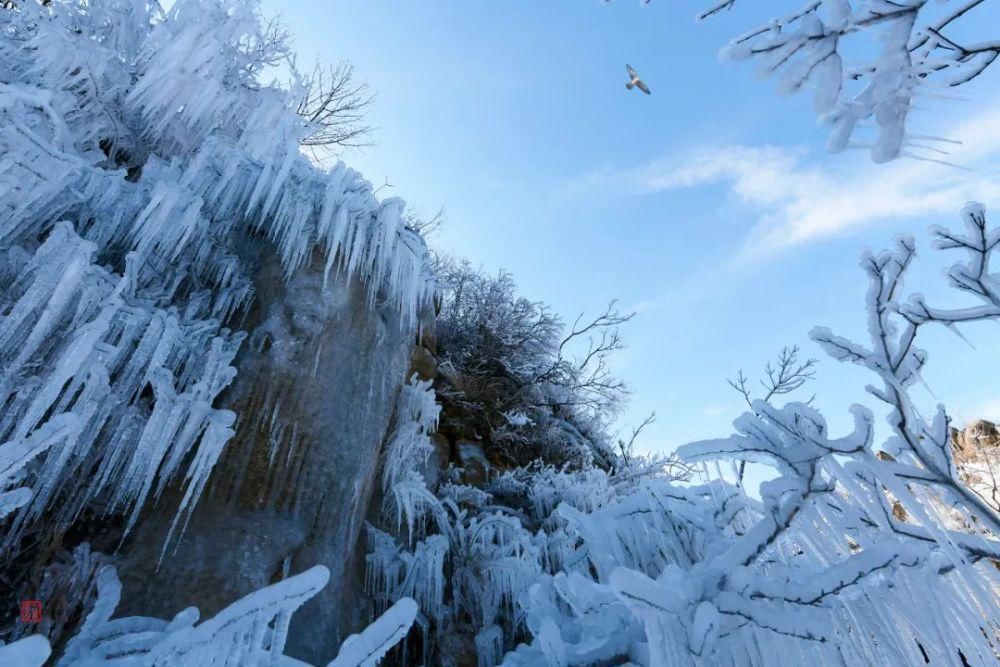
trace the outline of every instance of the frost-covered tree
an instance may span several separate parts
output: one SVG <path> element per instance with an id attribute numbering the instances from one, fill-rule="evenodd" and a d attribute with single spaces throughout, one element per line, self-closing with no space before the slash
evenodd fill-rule
<path id="1" fill-rule="evenodd" d="M 868 148 L 874 162 L 885 162 L 904 156 L 938 160 L 947 147 L 947 140 L 913 129 L 910 115 L 921 97 L 941 97 L 981 75 L 1000 55 L 1000 38 L 995 27 L 975 19 L 991 0 L 903 0 L 896 2 L 884 0 L 810 0 L 798 6 L 784 2 L 779 10 L 769 3 L 767 9 L 779 16 L 733 39 L 721 52 L 723 60 L 754 60 L 763 74 L 779 77 L 779 91 L 786 94 L 813 89 L 815 108 L 822 124 L 829 127 L 828 151 L 838 153 L 849 148 Z M 747 4 L 735 0 L 713 0 L 698 16 L 704 20 Z"/>
<path id="2" fill-rule="evenodd" d="M 618 310 L 614 301 L 596 317 L 579 316 L 568 330 L 546 305 L 519 296 L 510 274 L 487 275 L 462 261 L 439 259 L 436 269 L 441 290 L 440 312 L 437 321 L 442 373 L 448 381 L 452 392 L 442 392 L 445 412 L 449 414 L 449 427 L 462 426 L 470 436 L 485 438 L 515 464 L 526 464 L 536 458 L 562 463 L 587 455 L 606 467 L 614 463 L 613 442 L 606 430 L 608 419 L 616 413 L 627 396 L 627 388 L 609 369 L 609 358 L 624 346 L 619 328 L 634 316 Z"/>
<path id="3" fill-rule="evenodd" d="M 960 323 L 1000 319 L 1000 283 L 996 274 L 990 274 L 990 258 L 1000 244 L 1000 230 L 989 229 L 983 205 L 971 203 L 961 211 L 966 227 L 963 233 L 940 227 L 932 229 L 938 249 L 959 249 L 968 255 L 967 261 L 954 264 L 947 273 L 951 286 L 979 300 L 980 305 L 958 309 L 946 309 L 929 306 L 921 295 L 913 294 L 906 303 L 902 299 L 903 278 L 916 253 L 914 241 L 908 237 L 899 238 L 895 250 L 875 256 L 867 254 L 862 258 L 862 265 L 869 277 L 868 308 L 868 327 L 871 339 L 867 346 L 835 335 L 826 328 L 813 329 L 812 336 L 833 358 L 861 366 L 874 372 L 882 379 L 883 387 L 869 386 L 866 391 L 890 407 L 889 421 L 895 435 L 883 448 L 892 461 L 890 490 L 897 498 L 909 496 L 912 490 L 919 489 L 947 507 L 961 507 L 970 513 L 970 519 L 994 536 L 1000 536 L 1000 517 L 992 507 L 962 482 L 955 465 L 949 427 L 950 420 L 942 405 L 930 420 L 922 416 L 913 404 L 907 388 L 920 381 L 921 371 L 926 362 L 926 353 L 916 346 L 918 334 L 928 325 L 940 324 L 953 329 Z"/>
<path id="4" fill-rule="evenodd" d="M 766 403 L 780 396 L 786 396 L 797 391 L 815 377 L 815 366 L 819 361 L 813 357 L 800 362 L 798 346 L 784 347 L 774 362 L 767 362 L 764 368 L 764 376 L 758 380 L 760 386 L 759 390 L 752 385 L 741 368 L 734 379 L 728 379 L 728 384 L 742 396 L 749 408 L 753 410 L 754 400 L 760 400 Z M 737 483 L 742 484 L 745 473 L 746 461 L 740 461 L 736 472 Z M 814 397 L 806 401 L 807 405 L 812 403 Z M 759 399 L 752 398 L 759 391 Z"/>

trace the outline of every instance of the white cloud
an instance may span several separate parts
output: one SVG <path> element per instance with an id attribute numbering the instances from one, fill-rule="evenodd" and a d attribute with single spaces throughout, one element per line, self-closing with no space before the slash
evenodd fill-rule
<path id="1" fill-rule="evenodd" d="M 876 223 L 925 215 L 947 215 L 956 213 L 966 201 L 974 199 L 990 205 L 1000 204 L 1000 108 L 990 104 L 987 111 L 947 131 L 944 135 L 962 142 L 960 146 L 927 141 L 923 143 L 950 148 L 951 155 L 941 157 L 965 169 L 930 162 L 903 159 L 887 165 L 869 163 L 866 152 L 848 156 L 810 156 L 802 148 L 730 146 L 701 149 L 681 159 L 668 160 L 617 173 L 604 172 L 587 176 L 579 185 L 603 185 L 639 193 L 652 193 L 721 184 L 726 187 L 729 197 L 752 214 L 756 222 L 746 237 L 742 253 L 746 256 L 767 255 L 797 245 L 847 232 Z"/>

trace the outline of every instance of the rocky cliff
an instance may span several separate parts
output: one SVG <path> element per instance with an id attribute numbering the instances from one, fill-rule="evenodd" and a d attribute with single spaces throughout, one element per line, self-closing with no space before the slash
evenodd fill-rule
<path id="1" fill-rule="evenodd" d="M 142 522 L 143 530 L 127 547 L 120 568 L 125 591 L 122 613 L 167 617 L 192 604 L 206 614 L 215 613 L 233 600 L 293 573 L 321 563 L 331 570 L 330 584 L 297 613 L 290 630 L 287 653 L 313 663 L 329 660 L 344 637 L 367 624 L 370 610 L 361 598 L 364 546 L 358 542 L 376 483 L 377 462 L 388 432 L 396 398 L 415 352 L 424 348 L 414 345 L 412 331 L 401 322 L 398 309 L 371 303 L 361 282 L 340 276 L 324 286 L 321 255 L 285 282 L 278 258 L 266 243 L 258 242 L 244 259 L 255 266 L 255 303 L 242 326 L 250 337 L 235 361 L 238 375 L 222 402 L 239 416 L 235 437 L 212 474 L 208 488 L 183 536 L 160 565 L 160 556 L 175 508 L 165 504 Z M 432 313 L 422 313 L 422 327 L 433 326 Z"/>
<path id="2" fill-rule="evenodd" d="M 952 428 L 953 456 L 962 480 L 995 510 L 1000 511 L 1000 430 L 995 423 L 984 420 L 975 420 L 961 429 Z"/>
<path id="3" fill-rule="evenodd" d="M 0 3 L 1 112 L 0 153 L 0 209 L 0 521 L 0 642 L 37 629 L 17 625 L 17 599 L 44 596 L 61 617 L 41 629 L 58 653 L 94 602 L 98 565 L 115 564 L 124 589 L 117 613 L 166 618 L 195 605 L 205 617 L 272 582 L 286 581 L 321 563 L 298 591 L 324 590 L 292 622 L 287 648 L 293 655 L 324 663 L 334 657 L 341 638 L 370 619 L 363 605 L 344 602 L 361 586 L 354 556 L 375 483 L 379 455 L 434 288 L 424 241 L 407 223 L 402 199 L 379 199 L 371 184 L 341 162 L 321 169 L 301 152 L 302 143 L 316 128 L 296 112 L 298 91 L 257 79 L 261 67 L 277 62 L 287 45 L 267 34 L 256 2 L 185 1 L 163 11 L 156 3 Z M 280 654 L 286 639 L 283 626 L 261 641 Z"/>

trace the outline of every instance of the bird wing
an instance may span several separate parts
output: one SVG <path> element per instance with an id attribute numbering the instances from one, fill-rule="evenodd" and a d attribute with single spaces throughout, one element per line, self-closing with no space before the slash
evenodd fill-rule
<path id="1" fill-rule="evenodd" d="M 626 64 L 626 70 L 630 78 L 634 79 L 638 76 L 636 72 L 630 65 Z"/>
<path id="2" fill-rule="evenodd" d="M 647 95 L 651 95 L 651 92 L 647 85 L 641 80 L 636 80 L 636 86 Z"/>

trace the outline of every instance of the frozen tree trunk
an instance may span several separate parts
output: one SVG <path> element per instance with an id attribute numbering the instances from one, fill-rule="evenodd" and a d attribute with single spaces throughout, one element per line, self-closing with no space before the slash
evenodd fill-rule
<path id="1" fill-rule="evenodd" d="M 153 511 L 160 516 L 147 517 L 125 552 L 120 570 L 125 591 L 121 613 L 168 617 L 193 604 L 209 617 L 233 599 L 319 563 L 331 571 L 330 583 L 293 617 L 286 653 L 316 665 L 332 660 L 341 641 L 367 623 L 361 592 L 364 548 L 356 548 L 376 482 L 377 465 L 397 397 L 408 368 L 414 336 L 390 304 L 371 303 L 365 286 L 356 279 L 336 278 L 323 287 L 323 258 L 318 256 L 286 282 L 277 255 L 262 241 L 250 240 L 244 252 L 256 265 L 256 299 L 245 321 L 231 323 L 251 334 L 236 360 L 238 376 L 222 402 L 239 415 L 235 435 L 213 473 L 210 486 L 179 543 L 168 545 L 170 556 L 156 569 L 174 509 L 168 501 Z"/>

